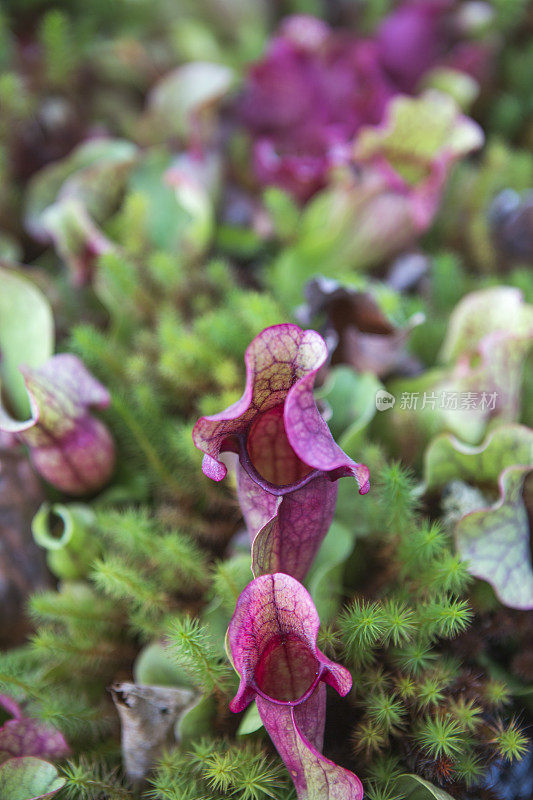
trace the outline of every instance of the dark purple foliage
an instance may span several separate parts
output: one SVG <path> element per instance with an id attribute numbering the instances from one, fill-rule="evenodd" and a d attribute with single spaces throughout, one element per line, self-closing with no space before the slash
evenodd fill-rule
<path id="1" fill-rule="evenodd" d="M 361 126 L 380 124 L 391 98 L 398 93 L 413 93 L 420 88 L 421 78 L 434 67 L 449 67 L 467 72 L 479 79 L 486 72 L 487 50 L 481 45 L 461 41 L 461 31 L 454 14 L 455 0 L 414 0 L 400 6 L 384 20 L 373 38 L 364 38 L 331 29 L 325 22 L 310 16 L 296 15 L 284 20 L 277 34 L 270 42 L 264 57 L 250 69 L 238 110 L 240 119 L 251 133 L 254 170 L 261 185 L 278 185 L 303 202 L 326 184 L 328 171 L 336 165 L 349 162 L 351 155 L 350 145 Z"/>

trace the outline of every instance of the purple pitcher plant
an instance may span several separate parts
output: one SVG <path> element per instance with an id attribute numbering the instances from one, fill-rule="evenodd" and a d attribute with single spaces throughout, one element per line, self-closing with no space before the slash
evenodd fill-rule
<path id="1" fill-rule="evenodd" d="M 52 357 L 38 368 L 21 367 L 30 401 L 31 419 L 23 421 L 14 420 L 0 406 L 0 431 L 15 434 L 29 447 L 31 460 L 38 473 L 55 487 L 68 494 L 79 495 L 94 492 L 107 483 L 114 469 L 115 461 L 115 448 L 113 440 L 106 426 L 89 412 L 92 407 L 103 408 L 109 405 L 110 397 L 106 388 L 96 380 L 76 356 L 69 354 L 60 354 Z"/>
<path id="2" fill-rule="evenodd" d="M 361 800 L 363 793 L 361 782 L 353 773 L 333 763 L 322 754 L 326 707 L 326 683 L 343 696 L 352 688 L 352 677 L 346 668 L 328 659 L 317 647 L 316 640 L 320 622 L 317 611 L 309 594 L 300 583 L 288 575 L 278 573 L 259 577 L 252 581 L 240 595 L 228 630 L 227 643 L 234 666 L 240 677 L 239 690 L 229 705 L 232 712 L 241 712 L 255 699 L 262 722 L 287 768 L 296 788 L 299 800 Z"/>
<path id="3" fill-rule="evenodd" d="M 238 453 L 237 486 L 239 500 L 252 542 L 252 569 L 255 576 L 283 571 L 299 580 L 304 578 L 332 521 L 336 503 L 338 478 L 348 476 L 356 478 L 361 495 L 369 490 L 369 475 L 367 467 L 350 459 L 335 442 L 315 403 L 313 389 L 317 373 L 327 359 L 325 340 L 314 330 L 304 331 L 294 324 L 281 324 L 266 329 L 253 340 L 246 352 L 246 388 L 242 398 L 226 410 L 198 421 L 193 432 L 194 443 L 204 453 L 203 473 L 217 482 L 226 477 L 227 469 L 219 457 L 224 452 Z"/>

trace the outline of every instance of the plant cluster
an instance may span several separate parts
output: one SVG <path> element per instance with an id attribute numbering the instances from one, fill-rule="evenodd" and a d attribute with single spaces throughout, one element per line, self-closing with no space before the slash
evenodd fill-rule
<path id="1" fill-rule="evenodd" d="M 345 800 L 383 800 L 530 800 L 533 672 L 529 476 L 533 464 L 531 343 L 533 336 L 531 197 L 533 166 L 526 63 L 531 60 L 532 19 L 524 0 L 363 2 L 167 0 L 6 1 L 0 11 L 0 467 L 0 600 L 6 607 L 0 627 L 0 788 L 13 800 L 52 796 L 60 800 L 304 800 L 326 800 L 338 780 Z M 140 778 L 127 772 L 132 759 L 149 765 Z"/>

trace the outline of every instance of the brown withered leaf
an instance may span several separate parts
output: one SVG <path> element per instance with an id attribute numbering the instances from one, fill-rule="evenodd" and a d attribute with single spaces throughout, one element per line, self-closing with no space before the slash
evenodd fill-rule
<path id="1" fill-rule="evenodd" d="M 299 321 L 307 325 L 318 315 L 326 316 L 324 335 L 331 357 L 332 364 L 348 364 L 361 372 L 370 372 L 380 377 L 391 375 L 415 375 L 422 369 L 420 363 L 406 352 L 405 346 L 412 328 L 422 320 L 416 314 L 405 328 L 399 328 L 392 324 L 381 310 L 370 293 L 345 287 L 333 280 L 319 277 L 309 282 L 305 288 L 306 306 L 299 308 Z"/>
<path id="2" fill-rule="evenodd" d="M 0 645 L 4 647 L 19 644 L 23 641 L 28 631 L 28 621 L 25 614 L 25 606 L 28 595 L 51 584 L 51 576 L 47 569 L 43 552 L 33 540 L 31 529 L 32 519 L 44 499 L 41 485 L 24 454 L 11 449 L 4 449 L 0 447 Z"/>
<path id="3" fill-rule="evenodd" d="M 125 682 L 114 684 L 110 690 L 120 717 L 122 734 L 121 738 L 124 767 L 128 778 L 135 783 L 141 783 L 165 747 L 172 742 L 175 724 L 183 713 L 193 705 L 197 697 L 193 690 L 183 688 L 141 685 Z"/>

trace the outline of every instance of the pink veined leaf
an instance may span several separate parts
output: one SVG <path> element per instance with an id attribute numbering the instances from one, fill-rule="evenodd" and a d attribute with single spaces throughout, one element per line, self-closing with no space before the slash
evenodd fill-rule
<path id="1" fill-rule="evenodd" d="M 103 486 L 110 478 L 115 464 L 115 447 L 107 427 L 98 419 L 90 414 L 90 407 L 104 408 L 110 403 L 110 396 L 104 386 L 97 381 L 76 356 L 69 354 L 59 354 L 51 358 L 39 368 L 21 368 L 29 395 L 32 417 L 22 422 L 13 419 L 0 407 L 0 430 L 17 434 L 29 447 L 32 461 L 37 471 L 53 485 L 67 493 L 77 495 L 95 491 Z"/>
<path id="2" fill-rule="evenodd" d="M 391 193 L 404 199 L 414 232 L 419 234 L 428 228 L 438 210 L 444 186 L 450 170 L 454 163 L 483 144 L 484 134 L 478 124 L 461 113 L 454 100 L 448 95 L 441 92 L 428 90 L 416 98 L 399 95 L 390 102 L 384 119 L 379 125 L 367 126 L 360 130 L 354 144 L 354 158 L 358 163 L 366 165 L 382 176 Z"/>
<path id="3" fill-rule="evenodd" d="M 525 610 L 533 610 L 533 572 L 530 549 L 530 532 L 526 507 L 522 497 L 522 491 L 525 478 L 531 467 L 523 466 L 511 466 L 502 471 L 499 481 L 500 499 L 492 506 L 468 513 L 458 521 L 455 531 L 457 547 L 462 559 L 466 561 L 470 573 L 489 582 L 502 603 L 510 607 Z"/>
<path id="4" fill-rule="evenodd" d="M 360 781 L 354 774 L 328 760 L 321 753 L 325 720 L 326 682 L 344 696 L 350 691 L 352 683 L 351 675 L 345 668 L 328 659 L 317 647 L 316 641 L 319 625 L 318 614 L 309 594 L 299 582 L 285 574 L 277 573 L 262 576 L 251 582 L 241 594 L 228 630 L 227 640 L 234 666 L 240 677 L 239 691 L 230 704 L 231 711 L 240 712 L 255 698 L 262 721 L 287 767 L 296 787 L 299 800 L 361 800 L 363 792 Z"/>
<path id="5" fill-rule="evenodd" d="M 490 583 L 502 603 L 514 608 L 527 609 L 533 608 L 533 570 L 530 551 L 530 528 L 523 488 L 525 478 L 533 467 L 533 431 L 522 425 L 503 424 L 494 428 L 479 446 L 471 446 L 447 434 L 442 434 L 433 440 L 425 454 L 425 475 L 427 487 L 433 490 L 437 487 L 448 486 L 453 507 L 462 511 L 454 520 L 457 549 L 472 574 Z M 474 503 L 463 506 L 453 500 L 454 492 L 462 490 L 453 486 L 458 480 L 475 492 L 474 486 L 499 488 L 499 500 L 492 504 L 478 491 L 473 496 Z"/>

